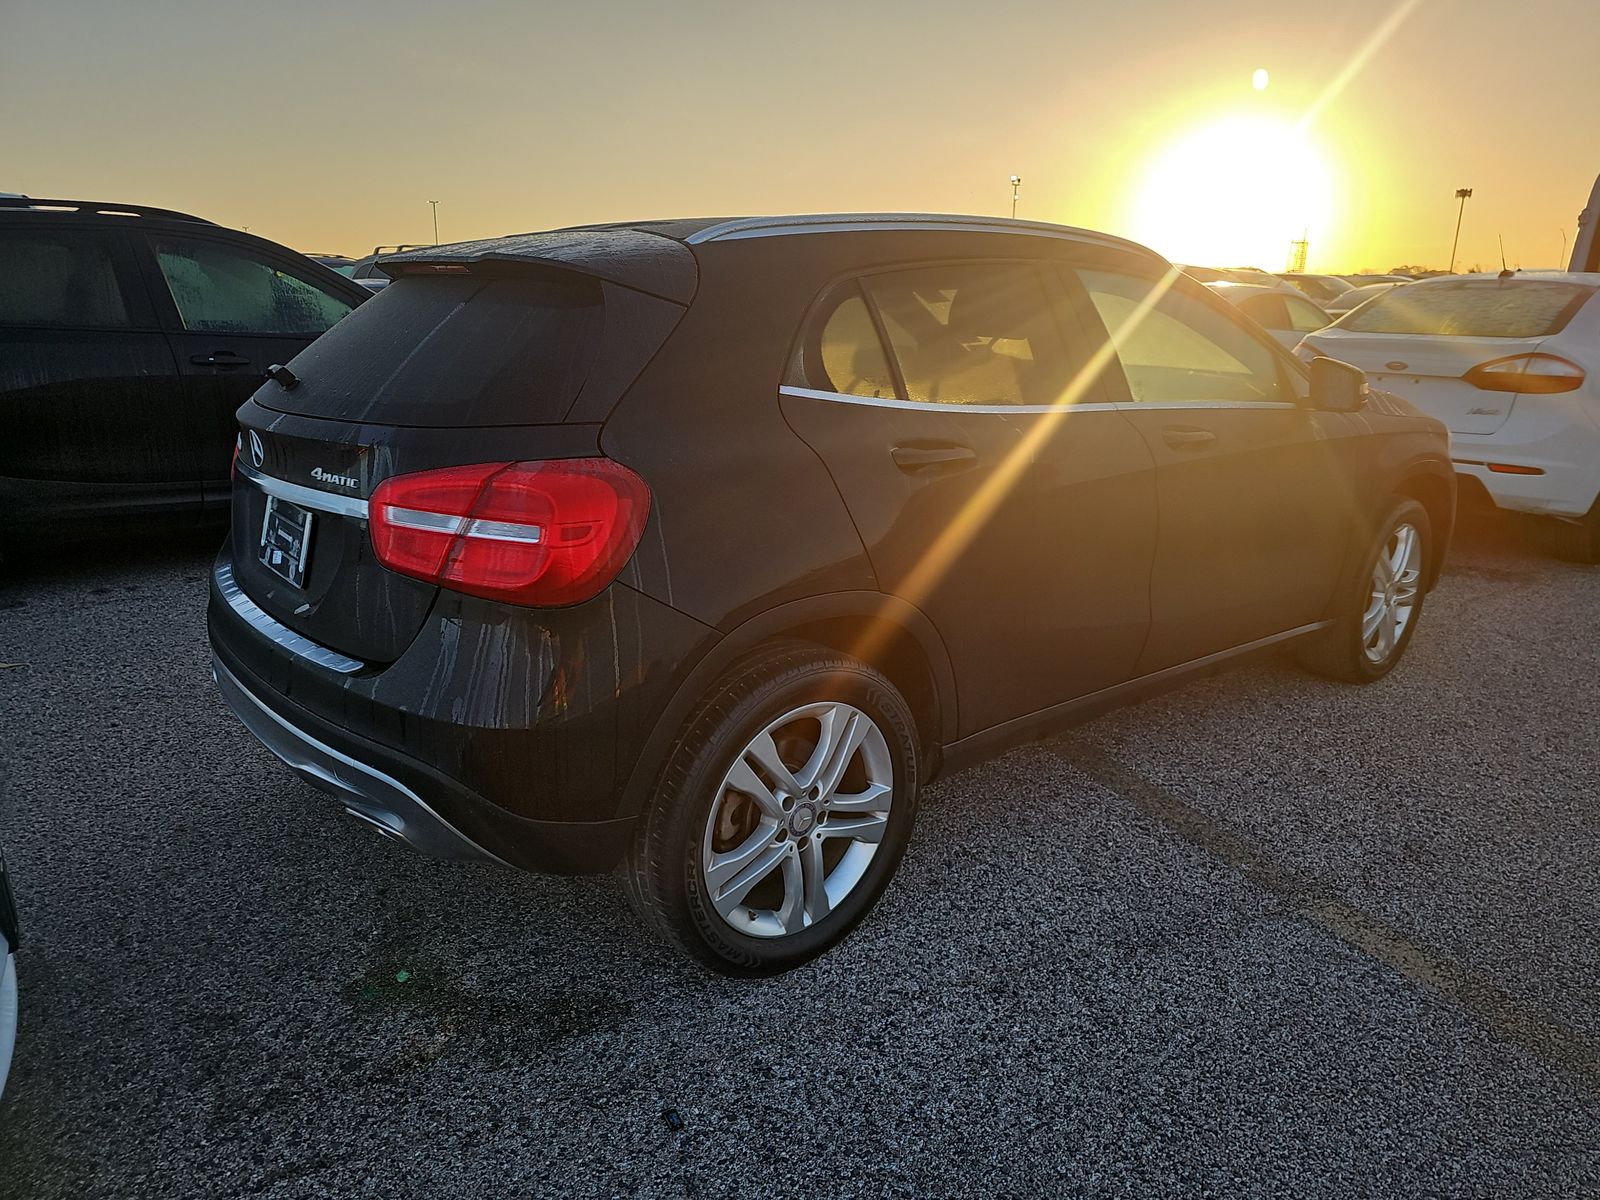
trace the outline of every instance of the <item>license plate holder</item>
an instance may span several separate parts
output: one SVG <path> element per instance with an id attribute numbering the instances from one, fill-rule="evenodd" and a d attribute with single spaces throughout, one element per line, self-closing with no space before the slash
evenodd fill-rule
<path id="1" fill-rule="evenodd" d="M 313 512 L 276 496 L 268 496 L 260 539 L 259 560 L 268 570 L 295 588 L 303 590 L 310 547 Z"/>

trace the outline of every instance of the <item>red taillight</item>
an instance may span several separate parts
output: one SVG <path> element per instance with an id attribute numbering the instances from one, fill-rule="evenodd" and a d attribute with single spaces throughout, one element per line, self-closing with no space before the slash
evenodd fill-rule
<path id="1" fill-rule="evenodd" d="M 230 481 L 237 479 L 237 466 L 242 448 L 242 433 L 236 436 L 235 448 L 234 447 L 230 464 Z"/>
<path id="2" fill-rule="evenodd" d="M 592 598 L 616 577 L 638 544 L 649 511 L 650 493 L 644 481 L 627 467 L 607 459 L 589 458 L 454 467 L 389 478 L 376 488 L 369 503 L 369 526 L 376 557 L 386 568 L 461 592 L 528 606 L 568 605 Z"/>
<path id="3" fill-rule="evenodd" d="M 1480 389 L 1521 393 L 1555 393 L 1575 390 L 1585 382 L 1585 372 L 1581 366 L 1559 356 L 1536 352 L 1509 356 L 1482 363 L 1465 372 L 1463 379 Z"/>

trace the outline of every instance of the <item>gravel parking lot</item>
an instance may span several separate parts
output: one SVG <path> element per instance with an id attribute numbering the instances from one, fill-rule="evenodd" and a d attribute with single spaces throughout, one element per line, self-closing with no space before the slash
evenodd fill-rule
<path id="1" fill-rule="evenodd" d="M 905 866 L 877 913 L 839 951 L 784 978 L 753 984 L 714 979 L 648 939 L 611 879 L 553 879 L 423 859 L 371 835 L 277 765 L 223 709 L 210 682 L 202 612 L 210 547 L 192 542 L 141 560 L 101 550 L 14 568 L 0 582 L 1 829 L 23 916 L 23 1028 L 0 1118 L 0 1197 L 898 1194 L 1576 1196 L 1600 1194 L 1600 572 L 1551 561 L 1508 524 L 1469 526 L 1399 673 L 1364 691 L 1314 680 L 1275 660 L 1217 677 L 946 780 L 932 790 Z"/>

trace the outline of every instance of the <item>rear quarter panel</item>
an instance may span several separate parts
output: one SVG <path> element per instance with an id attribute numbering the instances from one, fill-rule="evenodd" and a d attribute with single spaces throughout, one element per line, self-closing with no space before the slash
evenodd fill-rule
<path id="1" fill-rule="evenodd" d="M 777 394 L 792 337 L 813 294 L 802 265 L 755 268 L 702 246 L 700 289 L 689 312 L 607 421 L 600 440 L 604 454 L 635 469 L 651 487 L 652 511 L 628 581 L 640 591 L 725 632 L 764 610 L 807 596 L 877 587 L 862 542 L 823 464 L 785 422 Z M 771 240 L 804 243 L 806 237 Z"/>

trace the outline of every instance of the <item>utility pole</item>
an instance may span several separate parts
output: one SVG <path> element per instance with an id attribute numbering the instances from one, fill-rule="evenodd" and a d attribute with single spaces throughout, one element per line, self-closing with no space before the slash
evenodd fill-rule
<path id="1" fill-rule="evenodd" d="M 1472 188 L 1462 188 L 1456 190 L 1455 194 L 1459 201 L 1458 218 L 1450 259 L 1449 274 L 1454 274 L 1458 243 L 1464 210 L 1465 200 L 1473 195 Z"/>
<path id="2" fill-rule="evenodd" d="M 1295 273 L 1303 273 L 1306 269 L 1308 254 L 1308 230 L 1303 230 L 1302 238 L 1291 243 L 1291 254 L 1289 270 Z"/>
<path id="3" fill-rule="evenodd" d="M 1016 219 L 1017 208 L 1022 180 L 1019 175 L 1013 174 L 1009 177 L 1012 190 L 1011 205 L 1011 218 Z"/>
<path id="4" fill-rule="evenodd" d="M 437 214 L 438 200 L 429 200 L 428 202 L 432 209 L 434 244 L 438 246 L 439 240 Z"/>

